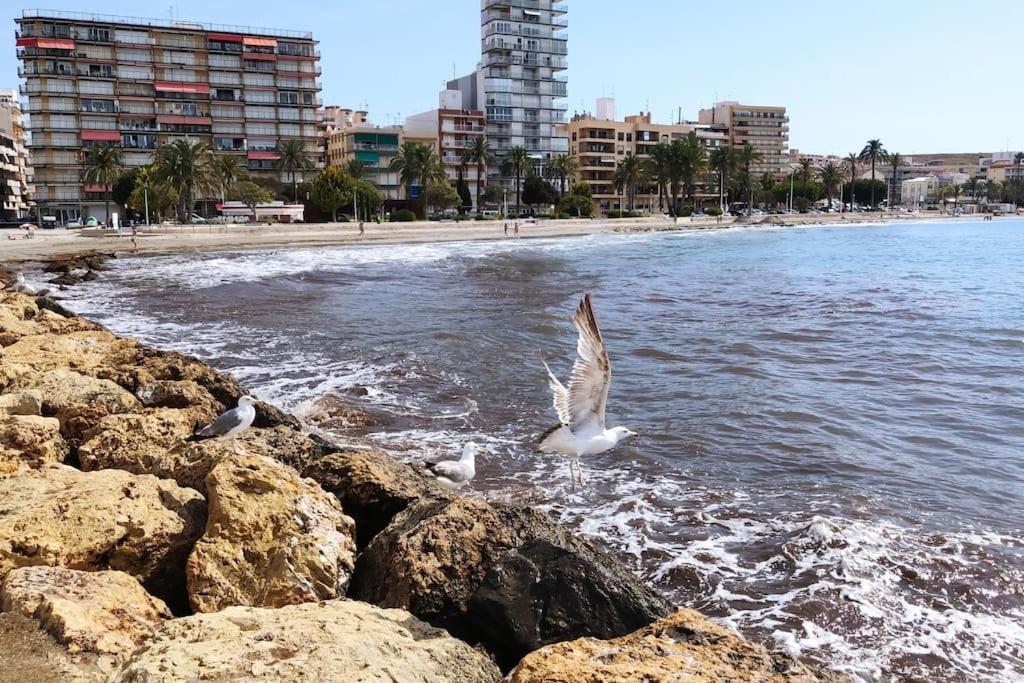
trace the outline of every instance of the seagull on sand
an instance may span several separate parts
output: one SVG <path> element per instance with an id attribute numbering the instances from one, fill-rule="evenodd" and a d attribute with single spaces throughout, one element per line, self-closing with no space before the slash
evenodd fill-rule
<path id="1" fill-rule="evenodd" d="M 450 460 L 431 463 L 425 463 L 427 473 L 443 486 L 452 489 L 459 489 L 474 478 L 476 473 L 475 466 L 475 455 L 478 448 L 474 442 L 469 442 L 464 446 L 461 456 L 458 460 Z"/>
<path id="2" fill-rule="evenodd" d="M 212 423 L 201 429 L 187 439 L 188 443 L 217 438 L 228 439 L 232 441 L 236 454 L 241 454 L 236 441 L 237 436 L 252 425 L 256 416 L 255 405 L 255 399 L 249 396 L 243 396 L 238 401 L 237 407 L 227 411 L 221 415 Z"/>
<path id="3" fill-rule="evenodd" d="M 573 465 L 579 485 L 583 486 L 583 477 L 579 459 L 584 456 L 597 455 L 613 448 L 627 438 L 638 434 L 622 426 L 606 429 L 605 414 L 611 375 L 609 356 L 592 308 L 590 294 L 585 294 L 572 321 L 578 332 L 577 355 L 568 386 L 563 385 L 553 373 L 542 355 L 541 359 L 548 374 L 549 385 L 553 393 L 553 404 L 560 423 L 539 436 L 537 446 L 541 452 L 563 454 L 570 458 L 570 476 L 573 477 Z"/>

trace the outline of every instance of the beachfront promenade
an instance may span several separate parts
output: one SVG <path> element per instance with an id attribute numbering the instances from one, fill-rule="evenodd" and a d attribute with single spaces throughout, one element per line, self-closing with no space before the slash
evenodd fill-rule
<path id="1" fill-rule="evenodd" d="M 123 254 L 155 255 L 191 251 L 217 251 L 284 246 L 320 246 L 350 244 L 373 244 L 512 239 L 513 220 L 509 222 L 509 236 L 504 235 L 504 221 L 424 222 L 407 223 L 365 223 L 365 235 L 360 236 L 357 223 L 311 224 L 158 226 L 139 229 L 134 245 L 130 230 L 124 229 L 120 238 L 111 231 L 74 229 L 38 230 L 32 239 L 24 239 L 25 232 L 8 231 L 0 234 L 0 262 L 28 261 L 95 250 Z M 537 222 L 520 221 L 520 239 L 674 230 L 723 228 L 735 225 L 804 225 L 860 223 L 895 219 L 936 219 L 948 216 L 898 214 L 893 216 L 870 213 L 850 214 L 798 214 L 779 216 L 756 216 L 750 219 L 739 219 L 729 216 L 722 217 L 721 222 L 712 217 L 671 219 L 664 217 L 625 219 L 542 220 Z"/>

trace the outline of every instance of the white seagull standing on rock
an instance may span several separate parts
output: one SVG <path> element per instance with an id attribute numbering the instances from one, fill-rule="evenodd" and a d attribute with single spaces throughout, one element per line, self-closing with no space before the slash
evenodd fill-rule
<path id="1" fill-rule="evenodd" d="M 459 489 L 474 478 L 476 473 L 475 466 L 475 455 L 478 448 L 474 442 L 469 442 L 464 446 L 461 456 L 458 460 L 441 461 L 434 463 L 425 463 L 427 473 L 443 486 L 452 489 Z"/>
<path id="2" fill-rule="evenodd" d="M 233 445 L 236 454 L 241 454 L 236 441 L 237 436 L 252 425 L 256 416 L 255 399 L 249 396 L 243 396 L 238 401 L 237 407 L 227 411 L 221 415 L 212 423 L 193 434 L 187 441 L 192 442 L 201 441 L 215 438 L 230 439 Z"/>
<path id="3" fill-rule="evenodd" d="M 37 293 L 37 289 L 28 283 L 23 273 L 19 272 L 16 275 L 15 282 L 12 287 L 13 291 L 23 293 L 30 296 L 35 296 Z"/>
<path id="4" fill-rule="evenodd" d="M 596 455 L 611 449 L 627 438 L 638 434 L 622 426 L 606 429 L 605 414 L 611 375 L 610 360 L 592 308 L 590 295 L 586 294 L 572 320 L 578 332 L 577 358 L 574 364 L 568 388 L 557 379 L 542 356 L 541 360 L 548 374 L 550 387 L 553 393 L 553 404 L 560 423 L 540 436 L 537 445 L 542 452 L 559 453 L 570 457 L 570 477 L 575 466 L 578 483 L 583 486 L 583 477 L 579 459 L 583 456 Z"/>

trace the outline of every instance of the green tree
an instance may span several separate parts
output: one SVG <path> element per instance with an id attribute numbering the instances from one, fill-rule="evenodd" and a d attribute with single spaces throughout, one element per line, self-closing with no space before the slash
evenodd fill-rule
<path id="1" fill-rule="evenodd" d="M 486 168 L 493 160 L 493 154 L 489 143 L 485 137 L 479 136 L 473 138 L 463 153 L 463 163 L 476 164 L 477 175 L 476 194 L 476 209 L 479 213 L 482 209 L 481 198 L 486 182 Z"/>
<path id="2" fill-rule="evenodd" d="M 129 208 L 129 200 L 131 195 L 135 188 L 135 183 L 141 168 L 134 168 L 122 172 L 113 185 L 111 191 L 111 196 L 113 201 L 120 206 Z"/>
<path id="3" fill-rule="evenodd" d="M 377 186 L 367 180 L 357 179 L 353 183 L 355 197 L 358 201 L 358 209 L 360 215 L 368 219 L 372 209 L 374 213 L 379 211 L 384 201 L 383 196 Z M 357 214 L 356 219 L 360 218 Z"/>
<path id="4" fill-rule="evenodd" d="M 328 167 L 319 170 L 313 180 L 310 190 L 310 198 L 321 211 L 332 214 L 332 222 L 337 222 L 337 213 L 340 208 L 352 203 L 354 194 L 353 180 L 344 169 L 336 167 Z"/>
<path id="5" fill-rule="evenodd" d="M 355 180 L 363 179 L 365 175 L 366 163 L 360 160 L 354 158 L 347 161 L 345 166 L 345 170 L 350 177 Z"/>
<path id="6" fill-rule="evenodd" d="M 232 187 L 228 196 L 230 200 L 242 202 L 252 213 L 252 218 L 253 222 L 257 221 L 256 207 L 260 204 L 264 204 L 270 202 L 272 198 L 271 194 L 261 186 L 251 181 L 240 181 Z"/>
<path id="7" fill-rule="evenodd" d="M 107 144 L 93 146 L 86 157 L 83 179 L 85 183 L 104 185 L 105 207 L 106 216 L 104 221 L 109 225 L 111 221 L 110 205 L 112 197 L 112 188 L 122 173 L 124 168 L 123 154 L 121 149 Z"/>
<path id="8" fill-rule="evenodd" d="M 738 156 L 738 164 L 743 170 L 744 185 L 747 189 L 748 198 L 748 205 L 747 210 L 748 216 L 752 214 L 753 195 L 755 180 L 752 174 L 752 166 L 763 159 L 763 154 L 748 143 L 744 143 L 740 149 Z"/>
<path id="9" fill-rule="evenodd" d="M 841 168 L 829 160 L 818 172 L 819 177 L 827 199 L 827 205 L 826 210 L 830 212 L 832 209 L 832 201 L 838 187 L 842 184 L 843 176 L 843 172 Z"/>
<path id="10" fill-rule="evenodd" d="M 592 189 L 586 183 L 578 182 L 573 187 L 570 193 L 566 195 L 560 200 L 558 208 L 560 213 L 563 213 L 578 217 L 593 217 L 594 207 L 592 195 Z"/>
<path id="11" fill-rule="evenodd" d="M 999 202 L 1003 195 L 1003 188 L 1002 184 L 994 180 L 992 180 L 985 183 L 985 187 L 987 199 L 991 202 Z"/>
<path id="12" fill-rule="evenodd" d="M 531 176 L 526 179 L 523 187 L 522 198 L 523 202 L 530 206 L 536 206 L 557 204 L 559 200 L 556 190 L 549 182 L 538 176 Z"/>
<path id="13" fill-rule="evenodd" d="M 897 152 L 885 152 L 885 161 L 891 166 L 892 170 L 891 188 L 888 203 L 891 211 L 899 201 L 900 188 L 898 182 L 899 167 L 905 164 L 905 159 Z"/>
<path id="14" fill-rule="evenodd" d="M 473 205 L 473 200 L 470 192 L 468 183 L 465 179 L 463 171 L 460 169 L 458 172 L 457 180 L 455 189 L 460 198 L 460 211 L 467 212 L 471 210 Z"/>
<path id="15" fill-rule="evenodd" d="M 803 183 L 810 183 L 812 176 L 814 173 L 813 164 L 813 160 L 805 157 L 798 160 L 800 168 L 800 177 Z"/>
<path id="16" fill-rule="evenodd" d="M 681 167 L 681 177 L 685 199 L 692 204 L 698 180 L 705 177 L 709 168 L 706 148 L 695 132 L 691 131 L 686 137 L 681 140 L 673 141 L 680 143 L 674 150 L 677 157 L 677 162 Z"/>
<path id="17" fill-rule="evenodd" d="M 883 146 L 881 141 L 877 139 L 870 139 L 860 152 L 859 159 L 870 164 L 872 181 L 876 180 L 876 164 L 883 163 L 886 159 L 887 153 Z M 874 185 L 872 182 L 871 204 L 872 210 L 877 210 L 878 207 L 874 190 Z"/>
<path id="18" fill-rule="evenodd" d="M 445 178 L 436 180 L 428 186 L 425 194 L 427 203 L 432 207 L 444 210 L 458 206 L 461 200 L 458 193 Z"/>
<path id="19" fill-rule="evenodd" d="M 162 222 L 167 215 L 173 212 L 179 200 L 178 194 L 168 183 L 159 180 L 157 170 L 153 164 L 138 169 L 133 190 L 128 200 L 128 204 L 131 208 L 144 216 L 147 223 L 151 221 L 150 216 L 155 216 L 157 224 Z"/>
<path id="20" fill-rule="evenodd" d="M 228 192 L 235 182 L 247 178 L 247 169 L 241 156 L 227 154 L 214 155 L 211 164 L 211 179 L 219 191 L 222 202 L 226 199 Z"/>
<path id="21" fill-rule="evenodd" d="M 843 162 L 846 171 L 849 175 L 850 198 L 849 203 L 852 211 L 856 201 L 856 195 L 857 169 L 860 158 L 857 153 L 849 153 Z M 843 209 L 845 210 L 845 199 Z"/>
<path id="22" fill-rule="evenodd" d="M 646 170 L 643 161 L 635 155 L 627 154 L 620 162 L 615 171 L 613 179 L 616 190 L 625 192 L 629 203 L 629 210 L 634 212 L 637 186 L 646 179 Z"/>
<path id="23" fill-rule="evenodd" d="M 520 215 L 521 211 L 521 182 L 523 178 L 531 174 L 534 170 L 534 161 L 525 147 L 517 145 L 512 148 L 505 163 L 505 172 L 514 176 L 515 180 L 516 198 L 516 216 Z"/>
<path id="24" fill-rule="evenodd" d="M 669 188 L 673 171 L 672 153 L 668 144 L 658 144 L 651 150 L 649 159 L 647 161 L 647 176 L 655 182 L 658 188 L 659 198 L 659 211 L 663 211 L 669 195 Z"/>
<path id="25" fill-rule="evenodd" d="M 724 213 L 727 203 L 727 196 L 729 179 L 735 170 L 736 162 L 736 155 L 733 147 L 726 146 L 722 146 L 714 149 L 709 156 L 709 163 L 711 170 L 717 174 L 717 180 L 719 195 L 719 207 Z"/>
<path id="26" fill-rule="evenodd" d="M 759 194 L 762 205 L 767 205 L 774 202 L 774 192 L 775 188 L 778 183 L 774 175 L 769 172 L 764 172 L 761 176 L 759 183 L 761 191 Z"/>
<path id="27" fill-rule="evenodd" d="M 964 190 L 967 196 L 971 198 L 976 203 L 980 203 L 980 197 L 983 184 L 975 177 L 970 177 L 967 182 L 963 186 Z"/>
<path id="28" fill-rule="evenodd" d="M 411 199 L 412 189 L 415 185 L 420 188 L 420 218 L 425 217 L 427 204 L 426 191 L 432 184 L 446 178 L 438 157 L 432 146 L 414 142 L 404 142 L 390 162 L 390 169 L 398 171 L 400 183 L 406 188 L 406 196 Z"/>
<path id="29" fill-rule="evenodd" d="M 547 167 L 547 173 L 549 178 L 558 180 L 558 195 L 559 201 L 564 196 L 567 187 L 567 183 L 571 183 L 578 176 L 579 170 L 579 165 L 577 159 L 564 154 L 560 154 L 552 158 Z"/>
<path id="30" fill-rule="evenodd" d="M 301 140 L 293 139 L 286 139 L 278 143 L 277 150 L 279 157 L 275 164 L 277 170 L 288 173 L 293 186 L 293 201 L 298 204 L 297 181 L 297 174 L 301 171 L 313 168 L 314 164 L 309 157 L 305 145 Z"/>
<path id="31" fill-rule="evenodd" d="M 213 178 L 212 169 L 213 156 L 208 146 L 204 143 L 187 139 L 177 139 L 158 148 L 155 155 L 157 180 L 165 182 L 172 187 L 179 196 L 178 214 L 180 222 L 186 222 L 189 218 L 198 194 L 213 189 L 216 184 Z"/>

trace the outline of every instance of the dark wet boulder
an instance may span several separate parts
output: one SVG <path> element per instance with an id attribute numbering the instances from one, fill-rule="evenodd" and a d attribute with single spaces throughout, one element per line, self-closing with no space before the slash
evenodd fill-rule
<path id="1" fill-rule="evenodd" d="M 624 566 L 594 548 L 592 544 L 535 510 L 463 497 L 424 499 L 399 514 L 392 523 L 375 537 L 358 560 L 349 596 L 386 607 L 399 607 L 470 642 L 482 644 L 506 672 L 530 651 L 551 643 L 583 637 L 614 638 L 644 627 L 670 612 L 667 602 L 637 580 Z"/>

